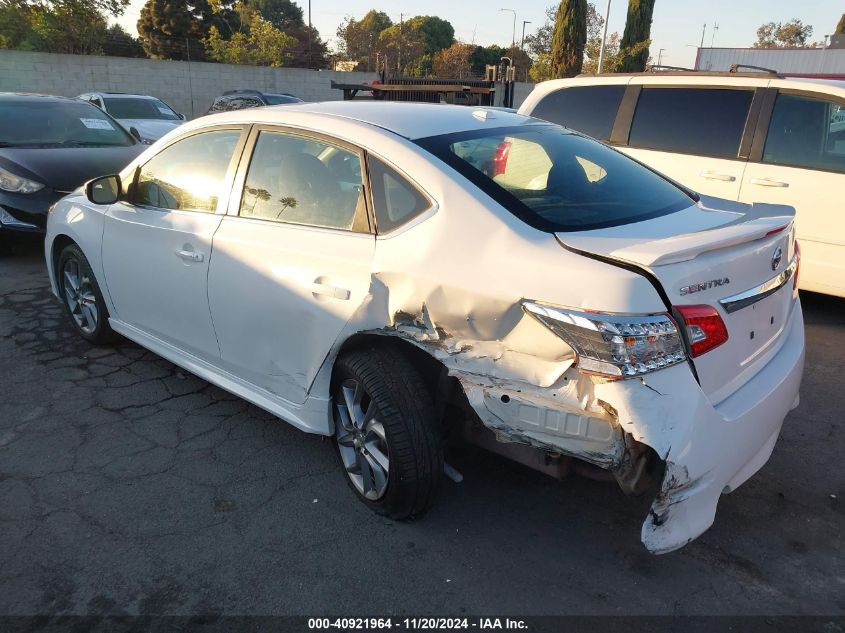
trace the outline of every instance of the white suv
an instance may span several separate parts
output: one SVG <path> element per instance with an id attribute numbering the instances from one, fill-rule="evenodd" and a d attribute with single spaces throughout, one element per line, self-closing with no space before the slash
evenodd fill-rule
<path id="1" fill-rule="evenodd" d="M 801 289 L 845 297 L 845 82 L 819 79 L 785 79 L 769 73 L 691 73 L 687 72 L 587 77 L 549 81 L 538 85 L 518 111 L 578 130 L 608 143 L 696 191 L 731 200 L 788 204 L 797 208 L 796 224 L 802 250 Z"/>
<path id="2" fill-rule="evenodd" d="M 81 337 L 104 344 L 116 332 L 307 431 L 333 437 L 346 479 L 365 505 L 398 519 L 422 513 L 433 499 L 443 468 L 443 440 L 458 436 L 557 475 L 575 458 L 608 470 L 626 493 L 657 493 L 641 535 L 650 551 L 663 552 L 681 547 L 712 524 L 718 500 L 761 468 L 771 454 L 785 416 L 797 404 L 804 357 L 803 319 L 795 285 L 799 268 L 791 208 L 777 205 L 745 205 L 700 197 L 584 135 L 514 113 L 440 105 L 335 102 L 240 110 L 202 117 L 169 134 L 118 174 L 97 179 L 55 205 L 47 221 L 46 256 L 53 288 Z"/>

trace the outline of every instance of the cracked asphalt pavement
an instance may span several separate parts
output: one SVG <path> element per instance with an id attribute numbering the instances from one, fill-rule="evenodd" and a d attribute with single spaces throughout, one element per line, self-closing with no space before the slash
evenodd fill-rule
<path id="1" fill-rule="evenodd" d="M 302 432 L 127 341 L 97 349 L 75 336 L 49 289 L 38 239 L 26 239 L 0 256 L 0 614 L 342 615 L 461 614 L 844 615 L 845 609 L 843 414 L 845 407 L 845 300 L 804 295 L 808 350 L 801 406 L 789 416 L 771 460 L 751 481 L 722 499 L 714 527 L 682 551 L 659 557 L 648 555 L 638 538 L 650 499 L 628 499 L 612 485 L 573 477 L 561 483 L 480 450 L 466 452 L 452 464 L 466 476 L 462 484 L 444 483 L 438 504 L 421 520 L 401 524 L 375 515 L 358 503 L 344 481 L 330 442 Z"/>

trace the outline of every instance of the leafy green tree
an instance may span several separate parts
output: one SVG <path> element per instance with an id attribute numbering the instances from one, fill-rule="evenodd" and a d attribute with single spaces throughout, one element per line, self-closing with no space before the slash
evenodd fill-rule
<path id="1" fill-rule="evenodd" d="M 329 61 L 328 47 L 325 41 L 321 38 L 317 29 L 312 24 L 310 34 L 308 26 L 305 22 L 303 10 L 297 3 L 290 0 L 250 0 L 249 4 L 266 20 L 276 28 L 295 38 L 297 43 L 290 52 L 290 65 L 300 67 L 324 68 L 328 67 Z"/>
<path id="2" fill-rule="evenodd" d="M 289 50 L 297 44 L 296 39 L 279 30 L 256 12 L 250 16 L 248 23 L 244 20 L 245 28 L 227 39 L 222 36 L 216 26 L 212 26 L 205 41 L 206 53 L 210 59 L 220 62 L 232 64 L 245 64 L 280 67 L 290 60 Z"/>
<path id="3" fill-rule="evenodd" d="M 834 34 L 845 34 L 845 14 L 843 14 L 840 19 L 834 31 Z"/>
<path id="4" fill-rule="evenodd" d="M 546 18 L 543 24 L 532 34 L 526 36 L 523 44 L 525 49 L 532 55 L 536 57 L 542 53 L 551 53 L 552 37 L 558 6 L 553 5 L 546 8 Z M 596 37 L 601 38 L 603 30 L 604 21 L 593 3 L 587 3 L 587 42 Z"/>
<path id="5" fill-rule="evenodd" d="M 415 30 L 421 33 L 424 41 L 424 54 L 431 55 L 450 47 L 455 43 L 455 34 L 454 29 L 450 22 L 435 16 L 415 16 L 405 22 L 403 28 Z"/>
<path id="6" fill-rule="evenodd" d="M 756 48 L 780 48 L 805 47 L 809 45 L 813 30 L 812 25 L 804 25 L 800 19 L 793 19 L 785 23 L 768 22 L 762 25 L 757 29 L 757 41 L 752 45 Z"/>
<path id="7" fill-rule="evenodd" d="M 339 55 L 347 60 L 358 62 L 357 70 L 372 71 L 377 70 L 377 53 L 379 49 L 379 37 L 382 31 L 392 26 L 392 21 L 386 13 L 371 10 L 361 19 L 357 20 L 350 16 L 346 17 L 337 30 L 337 35 L 339 39 Z"/>
<path id="8" fill-rule="evenodd" d="M 102 50 L 103 54 L 110 56 L 141 58 L 146 57 L 143 47 L 138 39 L 134 37 L 118 24 L 114 24 L 105 31 L 102 43 Z"/>
<path id="9" fill-rule="evenodd" d="M 32 29 L 39 42 L 38 50 L 57 53 L 78 54 L 97 54 L 102 52 L 102 45 L 107 26 L 105 18 L 92 5 L 76 0 L 64 0 L 60 3 L 55 3 L 50 7 L 40 7 L 35 10 L 32 20 Z"/>
<path id="10" fill-rule="evenodd" d="M 32 29 L 35 7 L 24 0 L 0 0 L 0 48 L 24 50 L 38 50 L 39 39 Z"/>
<path id="11" fill-rule="evenodd" d="M 437 77 L 446 78 L 463 78 L 469 76 L 472 72 L 471 58 L 476 48 L 472 45 L 459 42 L 456 42 L 449 47 L 441 50 L 435 53 L 433 59 L 433 72 Z"/>
<path id="12" fill-rule="evenodd" d="M 118 15 L 124 11 L 126 0 L 48 0 L 39 1 L 19 0 L 0 0 L 0 46 L 24 50 L 79 54 L 103 54 L 116 35 L 115 31 L 108 27 L 105 14 Z"/>
<path id="13" fill-rule="evenodd" d="M 205 50 L 202 42 L 208 32 L 207 22 L 211 20 L 211 11 L 208 5 L 198 8 L 185 0 L 147 0 L 141 11 L 140 17 L 137 23 L 137 28 L 143 48 L 147 54 L 154 59 L 197 60 L 205 60 Z M 203 10 L 209 15 L 204 17 Z"/>
<path id="14" fill-rule="evenodd" d="M 484 75 L 487 65 L 498 65 L 503 57 L 507 55 L 507 50 L 500 46 L 494 44 L 484 47 L 480 46 L 476 46 L 470 57 L 471 73 L 478 76 Z"/>
<path id="15" fill-rule="evenodd" d="M 620 35 L 616 32 L 609 34 L 605 46 L 605 53 L 602 71 L 604 73 L 610 73 L 617 72 L 622 60 L 622 56 L 620 48 Z M 585 50 L 586 59 L 582 68 L 582 73 L 591 74 L 598 74 L 598 63 L 601 46 L 601 37 L 595 37 L 588 40 Z"/>
<path id="16" fill-rule="evenodd" d="M 587 38 L 587 0 L 562 0 L 558 8 L 553 31 L 550 62 L 550 70 L 553 77 L 573 77 L 580 73 L 583 64 L 584 50 Z"/>
<path id="17" fill-rule="evenodd" d="M 649 58 L 650 35 L 655 0 L 629 0 L 625 29 L 620 44 L 622 58 L 619 64 L 619 71 L 624 72 L 644 72 Z"/>
<path id="18" fill-rule="evenodd" d="M 425 37 L 420 30 L 400 24 L 395 24 L 381 31 L 378 40 L 378 51 L 381 59 L 385 61 L 388 71 L 399 70 L 400 73 L 412 76 L 424 75 L 421 59 L 426 54 L 426 44 Z"/>
<path id="19" fill-rule="evenodd" d="M 278 29 L 284 31 L 299 27 L 304 25 L 304 15 L 303 10 L 297 3 L 290 0 L 250 0 L 248 4 L 254 9 L 266 20 Z"/>

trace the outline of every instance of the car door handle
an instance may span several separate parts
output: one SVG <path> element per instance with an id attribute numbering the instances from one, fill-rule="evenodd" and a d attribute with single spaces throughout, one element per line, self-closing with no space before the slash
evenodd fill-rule
<path id="1" fill-rule="evenodd" d="M 328 284 L 324 284 L 317 280 L 315 280 L 310 286 L 310 290 L 315 297 L 320 296 L 325 296 L 341 300 L 349 300 L 351 296 L 350 290 L 332 286 Z"/>
<path id="2" fill-rule="evenodd" d="M 733 175 L 709 171 L 700 172 L 700 176 L 706 179 L 715 180 L 726 182 L 733 182 L 737 179 Z"/>
<path id="3" fill-rule="evenodd" d="M 784 188 L 789 187 L 789 183 L 768 178 L 751 178 L 749 183 L 761 186 L 771 187 L 775 187 Z"/>
<path id="4" fill-rule="evenodd" d="M 176 253 L 179 257 L 186 261 L 201 262 L 205 259 L 203 253 L 195 251 L 183 249 L 184 250 L 177 250 Z"/>

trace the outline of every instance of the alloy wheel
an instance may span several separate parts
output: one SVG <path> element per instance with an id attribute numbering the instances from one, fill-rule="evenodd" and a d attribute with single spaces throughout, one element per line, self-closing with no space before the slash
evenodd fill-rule
<path id="1" fill-rule="evenodd" d="M 85 272 L 78 259 L 70 256 L 65 262 L 63 269 L 63 286 L 65 301 L 70 313 L 80 330 L 86 334 L 93 334 L 97 327 L 99 314 L 96 297 L 92 280 L 89 274 Z"/>
<path id="2" fill-rule="evenodd" d="M 377 407 L 361 383 L 354 379 L 347 379 L 340 384 L 335 397 L 335 436 L 343 465 L 354 486 L 367 500 L 376 501 L 383 497 L 387 490 L 389 475 L 389 452 L 384 427 L 379 418 Z"/>

